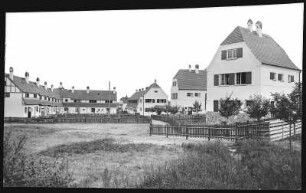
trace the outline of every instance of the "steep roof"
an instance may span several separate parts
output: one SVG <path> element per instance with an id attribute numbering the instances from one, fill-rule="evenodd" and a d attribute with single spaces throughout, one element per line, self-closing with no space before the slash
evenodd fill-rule
<path id="1" fill-rule="evenodd" d="M 259 37 L 256 31 L 249 32 L 249 29 L 237 26 L 221 44 L 222 45 L 226 45 L 241 42 L 245 42 L 255 56 L 262 64 L 275 66 L 292 69 L 296 70 L 300 70 L 290 59 L 286 53 L 276 41 L 270 36 L 266 34 L 262 34 L 262 37 Z"/>
<path id="2" fill-rule="evenodd" d="M 71 98 L 72 100 L 76 99 L 77 100 L 111 100 L 116 101 L 116 93 L 112 92 L 114 91 L 95 90 L 90 90 L 88 94 L 87 91 L 88 90 L 74 90 L 74 92 L 73 94 L 71 90 L 63 89 L 59 89 L 59 93 L 62 98 Z"/>
<path id="3" fill-rule="evenodd" d="M 135 103 L 128 103 L 126 107 L 127 108 L 137 108 L 137 105 L 139 104 Z"/>
<path id="4" fill-rule="evenodd" d="M 121 101 L 124 103 L 127 103 L 129 98 L 130 97 L 125 96 L 127 97 L 121 97 L 120 100 Z"/>
<path id="5" fill-rule="evenodd" d="M 173 79 L 177 79 L 177 85 L 179 90 L 197 90 L 206 91 L 207 89 L 207 71 L 203 70 L 199 70 L 199 73 L 195 73 L 195 71 L 193 70 L 189 71 L 188 69 L 180 69 L 176 74 Z"/>
<path id="6" fill-rule="evenodd" d="M 144 90 L 135 92 L 128 100 L 137 100 L 141 97 L 142 97 L 152 88 L 160 88 L 160 86 L 156 83 L 155 82 L 153 83 L 148 87 Z"/>

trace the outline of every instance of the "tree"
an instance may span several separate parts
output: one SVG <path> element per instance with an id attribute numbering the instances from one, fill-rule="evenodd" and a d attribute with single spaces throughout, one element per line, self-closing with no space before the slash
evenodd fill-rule
<path id="1" fill-rule="evenodd" d="M 291 124 L 296 122 L 299 118 L 300 120 L 302 116 L 302 103 L 301 88 L 301 84 L 303 83 L 295 83 L 295 85 L 291 93 L 290 93 L 286 95 L 283 93 L 282 94 L 278 93 L 271 93 L 271 95 L 274 99 L 275 103 L 274 107 L 271 108 L 271 113 L 274 113 L 275 117 L 283 120 Z"/>
<path id="2" fill-rule="evenodd" d="M 231 95 L 223 99 L 222 97 L 220 100 L 220 108 L 218 110 L 221 116 L 226 117 L 227 121 L 230 116 L 236 115 L 238 114 L 240 110 L 242 105 L 241 101 L 236 98 L 235 99 L 231 99 Z"/>
<path id="3" fill-rule="evenodd" d="M 246 110 L 245 112 L 250 115 L 251 118 L 255 118 L 259 121 L 260 119 L 268 114 L 270 110 L 270 102 L 269 100 L 265 98 L 260 95 L 253 95 L 249 97 L 250 104 L 247 104 Z"/>
<path id="4" fill-rule="evenodd" d="M 201 106 L 202 104 L 198 101 L 196 100 L 193 104 L 193 108 L 197 111 L 195 112 L 199 113 L 197 112 L 201 110 Z"/>

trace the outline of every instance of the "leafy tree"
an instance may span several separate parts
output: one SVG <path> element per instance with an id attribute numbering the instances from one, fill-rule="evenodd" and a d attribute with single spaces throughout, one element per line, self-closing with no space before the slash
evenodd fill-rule
<path id="1" fill-rule="evenodd" d="M 238 114 L 240 110 L 242 105 L 241 101 L 236 98 L 235 99 L 231 99 L 231 95 L 226 97 L 223 99 L 222 97 L 220 100 L 220 108 L 218 110 L 221 116 L 226 117 L 227 121 L 230 116 L 236 115 Z"/>
<path id="2" fill-rule="evenodd" d="M 271 112 L 274 113 L 275 117 L 283 120 L 289 123 L 293 123 L 295 122 L 302 117 L 302 99 L 301 84 L 303 83 L 295 83 L 295 85 L 291 93 L 290 93 L 286 95 L 283 93 L 282 94 L 278 93 L 273 93 L 270 95 L 274 98 L 275 103 L 274 107 L 271 108 Z"/>
<path id="3" fill-rule="evenodd" d="M 198 101 L 197 100 L 193 103 L 193 107 L 196 111 L 198 114 L 198 111 L 202 110 L 201 109 L 202 104 Z"/>
<path id="4" fill-rule="evenodd" d="M 245 112 L 250 115 L 251 118 L 255 118 L 259 121 L 260 119 L 268 114 L 270 109 L 270 102 L 269 100 L 265 98 L 260 95 L 253 95 L 249 97 L 250 104 L 247 104 L 246 110 Z"/>

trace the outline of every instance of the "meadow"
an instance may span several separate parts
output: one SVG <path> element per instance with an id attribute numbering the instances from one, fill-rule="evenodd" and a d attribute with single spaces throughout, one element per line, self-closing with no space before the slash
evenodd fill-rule
<path id="1" fill-rule="evenodd" d="M 33 186 L 68 187 L 113 188 L 198 188 L 211 189 L 301 189 L 301 162 L 300 149 L 290 153 L 288 149 L 267 142 L 249 141 L 235 143 L 235 142 L 213 140 L 209 141 L 201 138 L 191 138 L 187 139 L 179 137 L 149 136 L 149 124 L 4 124 L 4 131 L 5 135 L 4 142 L 4 186 Z M 228 148 L 237 149 L 234 154 Z"/>

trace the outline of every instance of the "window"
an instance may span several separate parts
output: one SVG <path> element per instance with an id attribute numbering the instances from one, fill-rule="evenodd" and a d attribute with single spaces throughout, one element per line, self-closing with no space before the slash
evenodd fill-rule
<path id="1" fill-rule="evenodd" d="M 214 86 L 219 86 L 219 76 L 220 75 L 216 74 L 214 76 Z"/>
<path id="2" fill-rule="evenodd" d="M 34 98 L 37 98 L 37 94 L 34 94 Z"/>
<path id="3" fill-rule="evenodd" d="M 214 112 L 218 112 L 218 101 L 216 100 L 214 100 L 213 104 L 213 108 Z"/>
<path id="4" fill-rule="evenodd" d="M 272 72 L 270 72 L 270 80 L 276 81 L 276 73 Z"/>
<path id="5" fill-rule="evenodd" d="M 68 102 L 68 99 L 65 99 L 65 102 Z"/>
<path id="6" fill-rule="evenodd" d="M 278 81 L 284 82 L 282 81 L 284 81 L 283 78 L 283 74 L 278 74 Z"/>
<path id="7" fill-rule="evenodd" d="M 75 99 L 74 102 L 77 103 L 82 102 L 79 100 Z"/>
<path id="8" fill-rule="evenodd" d="M 5 97 L 9 98 L 10 97 L 10 93 L 5 93 Z"/>
<path id="9" fill-rule="evenodd" d="M 243 56 L 243 52 L 242 48 L 235 48 L 237 49 L 222 50 L 221 53 L 221 60 L 230 60 L 240 58 L 244 57 Z"/>
<path id="10" fill-rule="evenodd" d="M 47 100 L 47 98 L 48 97 L 44 96 L 44 100 Z M 68 102 L 68 101 L 67 100 L 67 102 Z"/>
<path id="11" fill-rule="evenodd" d="M 221 84 L 219 85 L 234 85 L 234 78 L 235 74 L 233 73 L 229 74 L 221 74 Z"/>
<path id="12" fill-rule="evenodd" d="M 155 103 L 155 99 L 145 99 L 145 102 L 148 103 Z"/>
<path id="13" fill-rule="evenodd" d="M 187 93 L 187 97 L 193 97 L 193 93 Z"/>
<path id="14" fill-rule="evenodd" d="M 173 81 L 173 86 L 175 87 L 177 85 L 176 81 Z"/>
<path id="15" fill-rule="evenodd" d="M 29 93 L 25 93 L 25 98 L 29 98 Z"/>
<path id="16" fill-rule="evenodd" d="M 50 101 L 50 97 L 48 97 L 48 101 Z"/>
<path id="17" fill-rule="evenodd" d="M 201 95 L 201 93 L 195 93 L 195 97 L 200 97 Z"/>
<path id="18" fill-rule="evenodd" d="M 89 100 L 89 103 L 97 103 L 97 101 L 95 100 Z"/>
<path id="19" fill-rule="evenodd" d="M 288 83 L 294 82 L 294 76 L 292 75 L 288 75 Z"/>
<path id="20" fill-rule="evenodd" d="M 244 84 L 251 84 L 252 75 L 251 72 L 243 72 L 239 73 L 236 73 L 236 83 L 237 85 Z"/>
<path id="21" fill-rule="evenodd" d="M 95 113 L 95 108 L 91 108 L 91 112 L 94 113 Z"/>
<path id="22" fill-rule="evenodd" d="M 171 99 L 177 99 L 178 98 L 178 94 L 176 93 L 172 93 L 171 95 Z"/>
<path id="23" fill-rule="evenodd" d="M 151 110 L 151 108 L 145 108 L 145 112 L 150 112 Z"/>
<path id="24" fill-rule="evenodd" d="M 158 93 L 158 91 L 156 90 L 153 92 Z"/>
<path id="25" fill-rule="evenodd" d="M 39 99 L 42 100 L 42 96 L 40 94 Z"/>
<path id="26" fill-rule="evenodd" d="M 38 112 L 38 107 L 35 107 L 36 112 Z"/>
<path id="27" fill-rule="evenodd" d="M 274 101 L 271 101 L 271 108 L 274 108 Z"/>
<path id="28" fill-rule="evenodd" d="M 166 103 L 166 99 L 157 99 L 157 103 Z"/>

